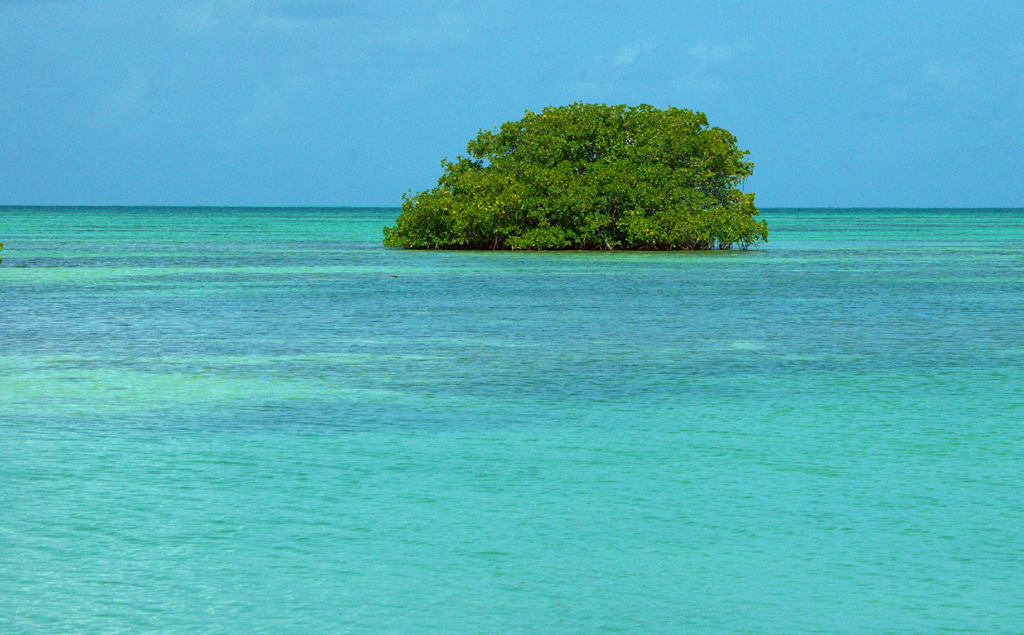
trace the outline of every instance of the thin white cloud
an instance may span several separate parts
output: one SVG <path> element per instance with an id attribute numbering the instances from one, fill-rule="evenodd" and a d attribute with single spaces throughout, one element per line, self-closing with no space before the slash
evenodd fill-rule
<path id="1" fill-rule="evenodd" d="M 472 37 L 477 22 L 464 13 L 455 11 L 438 11 L 430 5 L 406 7 L 392 0 L 208 0 L 205 4 L 180 9 L 172 13 L 171 20 L 179 30 L 190 33 L 202 33 L 218 28 L 228 28 L 250 33 L 288 37 L 301 37 L 307 34 L 344 32 L 350 45 L 376 44 L 396 48 L 429 48 L 463 43 Z"/>
<path id="2" fill-rule="evenodd" d="M 710 77 L 701 77 L 688 74 L 677 78 L 672 83 L 673 88 L 677 91 L 686 94 L 693 94 L 705 97 L 711 96 L 719 92 L 724 82 L 720 78 Z"/>
<path id="3" fill-rule="evenodd" d="M 716 94 L 721 91 L 726 82 L 720 75 L 720 71 L 737 57 L 753 48 L 749 42 L 709 44 L 702 42 L 687 49 L 686 55 L 689 59 L 689 71 L 678 76 L 673 82 L 673 86 L 677 91 L 694 94 L 706 97 Z"/>
<path id="4" fill-rule="evenodd" d="M 307 31 L 311 28 L 316 28 L 322 26 L 314 22 L 302 19 L 298 19 L 284 15 L 261 13 L 256 13 L 249 16 L 246 23 L 255 30 L 264 33 L 273 33 L 285 35 L 301 33 Z"/>
<path id="5" fill-rule="evenodd" d="M 270 15 L 277 15 L 296 20 L 312 21 L 321 20 L 331 20 L 361 13 L 369 3 L 350 0 L 277 0 L 263 3 L 262 11 Z"/>
<path id="6" fill-rule="evenodd" d="M 434 15 L 431 19 L 417 21 L 398 26 L 386 31 L 374 39 L 380 43 L 399 48 L 410 48 L 448 46 L 463 43 L 469 40 L 473 34 L 474 22 L 463 14 L 446 12 Z"/>
<path id="7" fill-rule="evenodd" d="M 220 27 L 240 27 L 244 30 L 260 33 L 299 34 L 314 30 L 332 29 L 342 17 L 359 13 L 368 3 L 349 0 L 208 0 L 198 4 L 179 7 L 170 12 L 170 21 L 180 31 L 194 35 L 208 33 Z"/>
<path id="8" fill-rule="evenodd" d="M 630 47 L 622 47 L 618 49 L 612 58 L 612 63 L 617 66 L 631 65 L 639 56 L 641 51 L 639 47 L 632 46 Z"/>
<path id="9" fill-rule="evenodd" d="M 619 67 L 631 65 L 646 56 L 657 48 L 657 44 L 649 41 L 643 41 L 620 47 L 615 52 L 610 59 L 612 65 Z"/>
<path id="10" fill-rule="evenodd" d="M 575 77 L 559 85 L 559 92 L 563 101 L 572 101 L 595 102 L 604 101 L 614 94 L 617 87 L 634 82 L 637 76 L 643 76 L 643 69 L 650 70 L 643 65 L 659 47 L 659 42 L 652 40 L 641 40 L 618 46 L 609 52 L 592 57 L 582 63 Z"/>
<path id="11" fill-rule="evenodd" d="M 392 8 L 392 0 L 249 0 L 245 7 L 246 22 L 258 31 L 285 34 L 293 34 L 311 31 L 327 31 L 335 29 L 346 23 L 356 22 L 382 22 L 389 16 L 403 13 Z"/>
<path id="12" fill-rule="evenodd" d="M 704 43 L 700 43 L 687 49 L 687 55 L 693 59 L 701 70 L 712 66 L 723 65 L 730 61 L 738 55 L 751 49 L 749 43 L 720 44 L 710 45 Z"/>

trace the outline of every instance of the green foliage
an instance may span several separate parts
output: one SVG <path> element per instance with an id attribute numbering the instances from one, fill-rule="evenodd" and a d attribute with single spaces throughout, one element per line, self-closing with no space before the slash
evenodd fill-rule
<path id="1" fill-rule="evenodd" d="M 665 250 L 742 248 L 767 240 L 767 223 L 755 221 L 754 195 L 741 192 L 736 186 L 752 172 L 753 164 L 742 159 L 749 153 L 736 148 L 736 139 L 725 130 L 709 127 L 705 114 L 673 108 L 662 110 L 646 105 L 634 107 L 576 103 L 535 113 L 528 111 L 522 120 L 506 123 L 494 131 L 483 131 L 466 146 L 469 156 L 441 162 L 444 170 L 436 188 L 403 198 L 402 212 L 393 227 L 384 228 L 385 246 L 417 248 L 511 249 L 604 249 Z"/>

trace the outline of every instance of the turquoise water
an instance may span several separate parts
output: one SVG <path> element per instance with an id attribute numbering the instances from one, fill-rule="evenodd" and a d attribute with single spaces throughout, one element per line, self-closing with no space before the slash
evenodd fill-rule
<path id="1" fill-rule="evenodd" d="M 764 210 L 772 241 L 757 251 L 695 254 L 413 252 L 383 250 L 380 229 L 398 214 L 396 209 L 303 209 L 3 208 L 0 213 L 0 558 L 0 633 L 822 633 L 1024 633 L 1024 210 Z"/>

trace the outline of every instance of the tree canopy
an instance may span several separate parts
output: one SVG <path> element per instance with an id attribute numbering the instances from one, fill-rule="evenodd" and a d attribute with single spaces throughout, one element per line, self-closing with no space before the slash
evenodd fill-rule
<path id="1" fill-rule="evenodd" d="M 737 149 L 735 136 L 720 128 L 710 127 L 704 114 L 683 109 L 576 103 L 561 107 L 547 107 L 540 113 L 527 112 L 521 120 L 504 124 L 494 131 L 482 131 L 467 146 L 468 157 L 442 161 L 443 173 L 436 188 L 403 197 L 402 211 L 393 227 L 384 228 L 386 247 L 467 249 L 580 249 L 679 250 L 742 248 L 767 240 L 767 223 L 755 220 L 754 194 L 741 192 L 736 186 L 752 172 L 753 164 L 744 160 L 748 152 Z"/>

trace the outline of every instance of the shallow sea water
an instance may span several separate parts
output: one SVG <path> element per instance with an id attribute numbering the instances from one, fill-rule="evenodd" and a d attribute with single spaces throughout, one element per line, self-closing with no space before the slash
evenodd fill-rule
<path id="1" fill-rule="evenodd" d="M 1 208 L 0 215 L 0 616 L 2 633 L 823 633 L 1024 633 L 1024 210 L 763 210 L 772 242 L 758 250 L 704 254 L 427 252 L 384 250 L 379 228 L 395 219 L 396 209 Z"/>

